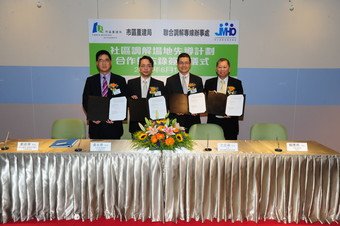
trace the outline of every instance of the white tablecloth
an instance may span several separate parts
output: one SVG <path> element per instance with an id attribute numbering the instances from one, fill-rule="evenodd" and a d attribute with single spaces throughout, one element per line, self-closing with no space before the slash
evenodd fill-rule
<path id="1" fill-rule="evenodd" d="M 4 223 L 10 221 L 24 221 L 32 219 L 44 220 L 57 219 L 96 219 L 103 216 L 109 218 L 161 221 L 194 220 L 230 220 L 235 221 L 269 219 L 290 223 L 303 220 L 309 222 L 332 222 L 340 220 L 340 155 L 320 149 L 321 154 L 295 153 L 275 154 L 271 153 L 258 153 L 262 146 L 264 152 L 269 149 L 267 143 L 257 143 L 253 150 L 248 150 L 252 145 L 246 144 L 244 150 L 236 153 L 222 153 L 215 151 L 209 153 L 200 151 L 202 145 L 196 145 L 197 150 L 192 152 L 150 152 L 126 151 L 126 147 L 118 142 L 111 152 L 83 152 L 79 153 L 64 151 L 51 153 L 50 149 L 36 153 L 0 152 L 0 221 Z"/>

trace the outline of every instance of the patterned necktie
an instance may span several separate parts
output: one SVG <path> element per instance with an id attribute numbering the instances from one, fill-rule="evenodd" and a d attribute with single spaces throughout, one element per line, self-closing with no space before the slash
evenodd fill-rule
<path id="1" fill-rule="evenodd" d="M 224 80 L 222 80 L 220 85 L 220 89 L 219 92 L 225 94 L 226 94 L 226 84 Z"/>
<path id="2" fill-rule="evenodd" d="M 105 76 L 103 76 L 102 92 L 102 97 L 107 97 L 108 89 L 108 84 Z"/>
<path id="3" fill-rule="evenodd" d="M 142 98 L 146 98 L 147 96 L 147 81 L 145 80 L 143 80 L 142 94 Z"/>
<path id="4" fill-rule="evenodd" d="M 184 94 L 187 94 L 188 92 L 188 86 L 186 80 L 186 76 L 182 76 L 181 81 L 182 79 L 182 86 Z"/>

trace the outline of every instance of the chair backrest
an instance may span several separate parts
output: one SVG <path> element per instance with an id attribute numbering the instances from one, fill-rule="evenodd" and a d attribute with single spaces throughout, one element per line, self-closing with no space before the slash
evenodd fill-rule
<path id="1" fill-rule="evenodd" d="M 250 132 L 250 139 L 253 140 L 287 140 L 287 132 L 286 128 L 282 125 L 277 123 L 257 123 L 253 125 L 252 126 Z"/>
<path id="2" fill-rule="evenodd" d="M 123 122 L 123 134 L 121 138 L 119 139 L 126 140 L 131 140 L 132 138 L 132 136 L 130 132 L 129 131 L 129 124 L 127 122 Z"/>
<path id="3" fill-rule="evenodd" d="M 63 139 L 78 138 L 82 138 L 82 139 L 86 137 L 86 126 L 84 121 L 80 119 L 72 118 L 66 118 L 62 119 L 58 119 L 53 122 L 52 129 L 52 133 L 51 135 L 52 139 Z"/>
<path id="4" fill-rule="evenodd" d="M 189 132 L 190 137 L 195 140 L 225 140 L 223 130 L 219 125 L 207 123 L 208 124 L 195 124 L 190 127 Z"/>

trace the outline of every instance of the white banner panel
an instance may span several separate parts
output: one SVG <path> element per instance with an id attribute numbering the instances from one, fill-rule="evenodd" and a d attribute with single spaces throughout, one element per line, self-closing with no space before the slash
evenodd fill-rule
<path id="1" fill-rule="evenodd" d="M 239 34 L 239 26 L 238 21 L 234 20 L 160 20 L 124 20 L 102 19 L 89 19 L 89 25 L 90 71 L 94 75 L 97 71 L 95 63 L 95 53 L 102 49 L 108 50 L 112 54 L 113 60 L 113 71 L 122 75 L 138 75 L 138 59 L 144 55 L 149 55 L 155 60 L 154 75 L 170 75 L 177 72 L 176 65 L 177 56 L 183 52 L 190 54 L 192 61 L 192 73 L 204 76 L 210 76 L 215 75 L 215 65 L 217 60 L 222 57 L 228 58 L 232 65 L 231 76 L 237 75 L 237 66 Z"/>

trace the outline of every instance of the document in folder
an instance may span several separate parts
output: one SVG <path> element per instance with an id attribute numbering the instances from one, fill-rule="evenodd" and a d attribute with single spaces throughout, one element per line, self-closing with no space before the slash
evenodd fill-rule
<path id="1" fill-rule="evenodd" d="M 189 112 L 188 102 L 188 98 L 186 94 L 172 94 L 169 99 L 169 105 L 171 114 L 172 113 L 177 113 L 188 114 Z"/>
<path id="2" fill-rule="evenodd" d="M 158 97 L 153 97 L 148 100 L 149 110 L 149 114 L 150 118 L 154 120 L 158 119 L 162 119 L 166 117 L 167 113 L 166 101 L 164 96 L 156 96 Z"/>
<path id="3" fill-rule="evenodd" d="M 129 108 L 130 117 L 130 121 L 140 121 L 144 122 L 145 118 L 149 118 L 148 105 L 148 100 L 145 98 L 141 98 L 135 99 L 129 98 L 128 104 Z"/>
<path id="4" fill-rule="evenodd" d="M 188 96 L 189 112 L 192 114 L 197 114 L 206 112 L 206 99 L 204 93 L 201 92 L 199 93 L 192 94 Z"/>
<path id="5" fill-rule="evenodd" d="M 245 99 L 245 95 L 241 94 L 236 94 L 238 95 L 230 95 L 227 97 L 225 114 L 228 116 L 242 116 L 244 112 Z"/>
<path id="6" fill-rule="evenodd" d="M 112 98 L 110 99 L 106 97 L 94 96 L 89 96 L 88 103 L 87 116 L 87 120 L 96 121 L 96 120 L 105 121 L 109 119 L 113 121 L 117 121 L 124 120 L 126 117 L 126 109 L 127 105 L 126 101 L 126 97 L 118 97 Z"/>
<path id="7" fill-rule="evenodd" d="M 144 98 L 134 99 L 130 98 L 129 100 L 130 120 L 133 121 L 143 121 L 144 123 L 145 117 L 150 118 L 154 120 L 159 119 L 165 118 L 165 117 L 167 113 L 166 102 L 164 96 L 160 96 L 156 97 L 153 97 L 148 99 Z"/>
<path id="8" fill-rule="evenodd" d="M 207 101 L 207 110 L 209 114 L 211 114 L 223 116 L 242 116 L 244 112 L 245 99 L 245 95 L 243 94 L 228 95 L 220 93 L 217 93 L 213 91 L 208 92 Z"/>
<path id="9" fill-rule="evenodd" d="M 109 119 L 113 121 L 121 121 L 126 119 L 127 111 L 127 98 L 124 96 L 120 96 L 122 97 L 115 97 L 110 99 L 109 112 Z"/>

